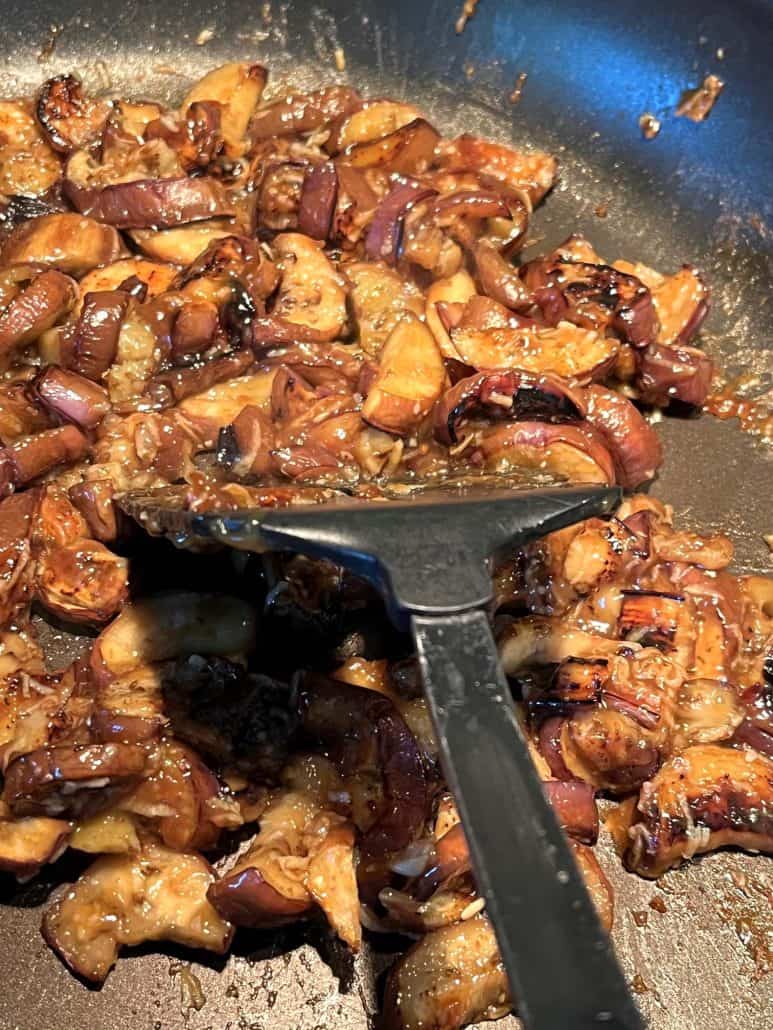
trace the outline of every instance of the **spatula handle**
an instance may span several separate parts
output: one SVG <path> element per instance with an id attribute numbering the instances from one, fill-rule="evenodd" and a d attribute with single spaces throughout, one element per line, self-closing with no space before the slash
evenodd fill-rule
<path id="1" fill-rule="evenodd" d="M 543 790 L 518 722 L 485 612 L 477 610 L 451 616 L 412 616 L 412 628 L 447 781 L 458 803 L 478 885 L 486 903 L 521 1018 L 531 1030 L 643 1030 L 643 1024 L 581 876 Z"/>

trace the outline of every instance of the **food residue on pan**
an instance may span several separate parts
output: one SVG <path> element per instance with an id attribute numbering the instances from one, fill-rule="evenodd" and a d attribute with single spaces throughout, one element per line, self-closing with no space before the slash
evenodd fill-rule
<path id="1" fill-rule="evenodd" d="M 653 114 L 649 112 L 645 112 L 639 117 L 638 122 L 640 130 L 644 139 L 649 140 L 654 139 L 659 133 L 661 129 L 661 121 Z"/>
<path id="2" fill-rule="evenodd" d="M 692 89 L 688 89 L 683 92 L 675 113 L 677 117 L 685 117 L 695 122 L 702 122 L 708 117 L 725 85 L 724 81 L 714 74 L 709 74 L 704 79 L 701 85 Z"/>
<path id="3" fill-rule="evenodd" d="M 457 34 L 461 34 L 470 18 L 474 15 L 479 0 L 464 0 L 462 11 L 455 24 L 455 30 Z"/>
<path id="4" fill-rule="evenodd" d="M 742 429 L 767 441 L 773 441 L 773 391 L 754 397 L 748 396 L 748 392 L 759 387 L 760 383 L 759 376 L 752 374 L 745 374 L 732 379 L 722 384 L 707 397 L 704 409 L 721 420 L 738 419 Z"/>
<path id="5" fill-rule="evenodd" d="M 520 102 L 525 84 L 528 77 L 528 73 L 524 71 L 521 71 L 518 76 L 514 87 L 509 96 L 510 103 L 515 105 Z"/>
<path id="6" fill-rule="evenodd" d="M 195 40 L 195 44 L 198 46 L 203 46 L 210 42 L 214 38 L 215 32 L 213 28 L 209 27 L 201 30 L 198 34 Z"/>

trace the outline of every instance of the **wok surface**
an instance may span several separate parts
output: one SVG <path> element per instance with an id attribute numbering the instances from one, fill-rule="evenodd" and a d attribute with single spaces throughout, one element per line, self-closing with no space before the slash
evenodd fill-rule
<path id="1" fill-rule="evenodd" d="M 3 3 L 0 42 L 0 96 L 26 93 L 52 74 L 75 69 L 93 87 L 133 96 L 180 96 L 191 79 L 224 60 L 251 58 L 268 64 L 274 82 L 307 83 L 347 79 L 369 93 L 403 97 L 419 104 L 445 132 L 459 130 L 538 144 L 560 156 L 563 179 L 534 222 L 543 250 L 573 230 L 589 236 L 602 254 L 639 260 L 667 272 L 686 259 L 702 268 L 714 290 L 714 307 L 703 336 L 706 348 L 729 371 L 757 374 L 760 395 L 773 386 L 773 309 L 769 300 L 773 259 L 773 206 L 768 182 L 773 156 L 768 110 L 773 84 L 773 5 L 763 0 L 685 0 L 660 7 L 622 0 L 483 0 L 461 37 L 456 35 L 457 0 L 366 0 L 262 5 L 256 2 L 188 3 L 79 3 L 77 16 L 47 0 L 39 3 Z M 282 1030 L 363 1030 L 377 1010 L 377 975 L 388 962 L 390 942 L 378 943 L 353 963 L 334 941 L 311 929 L 239 935 L 231 958 L 200 963 L 172 948 L 145 947 L 120 962 L 101 991 L 90 990 L 67 972 L 37 934 L 43 901 L 53 885 L 74 868 L 66 860 L 25 888 L 0 881 L 0 1030 L 50 1030 L 88 1024 L 104 1030 Z M 769 860 L 732 853 L 712 855 L 668 875 L 657 885 L 627 875 L 609 849 L 604 864 L 617 894 L 615 944 L 653 1030 L 761 1030 L 773 1022 L 771 915 L 773 884 Z M 772 571 L 762 535 L 773 530 L 767 502 L 773 487 L 773 450 L 736 427 L 707 418 L 661 423 L 667 458 L 653 491 L 674 505 L 683 524 L 724 530 L 735 542 L 738 571 Z M 672 115 L 683 89 L 696 86 L 711 71 L 727 82 L 711 118 L 699 125 Z M 637 118 L 647 110 L 662 119 L 662 133 L 648 143 L 640 135 Z M 507 100 L 521 71 L 529 75 L 516 106 Z M 67 637 L 51 634 L 51 653 L 67 648 Z M 346 72 L 336 71 L 335 49 L 344 51 Z M 196 45 L 200 31 L 214 30 L 205 46 Z"/>

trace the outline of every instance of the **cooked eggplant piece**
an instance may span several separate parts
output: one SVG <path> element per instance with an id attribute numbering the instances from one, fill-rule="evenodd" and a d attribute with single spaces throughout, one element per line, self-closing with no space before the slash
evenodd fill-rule
<path id="1" fill-rule="evenodd" d="M 32 435 L 41 430 L 51 428 L 52 422 L 50 415 L 42 405 L 29 396 L 27 383 L 13 383 L 6 386 L 0 386 L 0 445 L 6 445 L 21 437 Z"/>
<path id="2" fill-rule="evenodd" d="M 12 232 L 0 249 L 0 262 L 5 266 L 24 263 L 54 267 L 59 271 L 79 278 L 96 267 L 116 261 L 127 254 L 120 236 L 115 228 L 79 214 L 62 212 L 47 215 L 27 221 Z"/>
<path id="3" fill-rule="evenodd" d="M 460 270 L 453 275 L 445 279 L 436 280 L 429 288 L 426 293 L 425 317 L 426 323 L 434 335 L 444 357 L 454 359 L 458 358 L 458 353 L 452 344 L 447 325 L 440 314 L 441 308 L 445 310 L 453 306 L 459 306 L 463 308 L 476 293 L 475 284 L 471 276 L 465 270 Z"/>
<path id="4" fill-rule="evenodd" d="M 358 108 L 347 114 L 339 117 L 331 127 L 329 139 L 325 142 L 325 148 L 329 153 L 334 154 L 360 144 L 381 139 L 402 128 L 421 116 L 421 112 L 412 105 L 388 100 L 375 100 L 361 103 Z"/>
<path id="5" fill-rule="evenodd" d="M 316 165 L 306 172 L 301 189 L 298 211 L 298 227 L 301 233 L 317 240 L 326 240 L 331 233 L 338 195 L 338 172 L 334 162 L 328 161 Z"/>
<path id="6" fill-rule="evenodd" d="M 114 854 L 137 854 L 141 849 L 141 844 L 134 818 L 129 814 L 116 809 L 109 809 L 76 821 L 68 846 L 76 850 L 95 855 Z"/>
<path id="7" fill-rule="evenodd" d="M 660 763 L 660 753 L 651 733 L 627 715 L 612 708 L 599 708 L 580 712 L 564 722 L 560 736 L 560 751 L 562 760 L 571 775 L 595 787 L 617 794 L 626 794 L 637 788 L 654 774 Z"/>
<path id="8" fill-rule="evenodd" d="M 385 697 L 371 690 L 309 677 L 299 697 L 302 729 L 310 736 L 336 749 L 338 763 L 346 774 L 358 774 L 353 788 L 356 795 L 369 783 L 375 788 L 355 798 L 353 820 L 363 832 L 362 847 L 366 853 L 375 856 L 402 850 L 419 835 L 428 818 L 429 789 L 428 773 L 415 738 L 391 702 Z"/>
<path id="9" fill-rule="evenodd" d="M 346 276 L 352 286 L 350 297 L 354 319 L 358 332 L 359 344 L 368 355 L 378 356 L 390 335 L 404 314 L 410 312 L 419 317 L 423 313 L 424 301 L 420 291 L 385 265 L 368 262 L 354 262 L 346 265 Z"/>
<path id="10" fill-rule="evenodd" d="M 193 654 L 235 655 L 250 652 L 254 646 L 255 628 L 255 611 L 249 604 L 236 598 L 218 595 L 169 592 L 125 607 L 121 613 L 97 638 L 91 658 L 92 669 L 99 682 L 106 683 L 141 666 L 175 657 Z"/>
<path id="11" fill-rule="evenodd" d="M 558 377 L 549 375 L 535 376 L 517 371 L 507 372 L 481 373 L 461 379 L 445 393 L 435 408 L 434 423 L 435 438 L 448 445 L 458 443 L 459 425 L 465 418 L 486 417 L 493 420 L 529 420 L 543 418 L 547 422 L 580 421 L 585 411 L 579 391 L 573 391 Z"/>
<path id="12" fill-rule="evenodd" d="M 204 447 L 215 447 L 220 429 L 233 423 L 243 409 L 250 405 L 269 411 L 276 368 L 228 380 L 211 387 L 201 393 L 189 396 L 180 403 L 179 409 L 190 423 L 194 425 Z"/>
<path id="13" fill-rule="evenodd" d="M 224 218 L 204 219 L 181 227 L 174 227 L 160 230 L 148 229 L 135 229 L 128 234 L 143 254 L 159 262 L 166 262 L 184 266 L 190 264 L 203 253 L 210 244 L 234 233 L 235 225 L 231 219 Z"/>
<path id="14" fill-rule="evenodd" d="M 479 438 L 479 451 L 482 462 L 489 468 L 498 471 L 511 471 L 518 468 L 532 468 L 576 482 L 603 483 L 612 484 L 617 480 L 612 458 L 600 437 L 591 429 L 583 424 L 576 425 L 523 421 L 483 431 Z"/>
<path id="15" fill-rule="evenodd" d="M 311 132 L 361 106 L 362 102 L 358 93 L 348 86 L 331 86 L 307 93 L 293 93 L 275 100 L 258 110 L 252 118 L 249 128 L 249 135 L 255 140 L 262 140 L 274 136 L 284 136 Z"/>
<path id="16" fill-rule="evenodd" d="M 409 436 L 429 413 L 441 394 L 447 378 L 441 353 L 431 332 L 414 314 L 406 313 L 391 332 L 381 352 L 378 370 L 362 409 L 362 417 L 377 428 L 402 436 Z"/>
<path id="17" fill-rule="evenodd" d="M 640 348 L 656 342 L 659 326 L 656 310 L 651 293 L 639 279 L 614 267 L 574 261 L 566 262 L 543 259 L 528 264 L 524 270 L 524 279 L 548 324 L 554 325 L 561 321 L 567 321 L 603 333 L 609 328 L 634 347 Z"/>
<path id="18" fill-rule="evenodd" d="M 620 637 L 647 646 L 657 647 L 666 653 L 675 655 L 686 670 L 692 667 L 695 649 L 695 634 L 689 603 L 684 596 L 655 592 L 624 590 L 618 623 L 617 632 Z"/>
<path id="19" fill-rule="evenodd" d="M 709 291 L 700 274 L 689 265 L 684 265 L 675 275 L 663 276 L 641 264 L 633 264 L 623 261 L 616 261 L 615 267 L 626 273 L 638 277 L 651 291 L 660 326 L 657 337 L 658 343 L 667 345 L 688 344 L 700 328 L 709 310 Z"/>
<path id="20" fill-rule="evenodd" d="M 324 807 L 321 799 L 306 791 L 279 791 L 261 815 L 259 834 L 233 868 L 209 889 L 208 896 L 221 915 L 241 926 L 272 926 L 297 919 L 318 904 L 339 936 L 356 952 L 361 942 L 357 888 L 354 867 L 354 828 L 343 817 Z"/>
<path id="21" fill-rule="evenodd" d="M 214 69 L 198 80 L 186 96 L 181 106 L 181 110 L 184 116 L 194 104 L 214 102 L 220 106 L 220 130 L 226 145 L 227 156 L 232 159 L 241 156 L 247 148 L 247 129 L 262 95 L 268 76 L 266 69 L 260 65 L 237 62 L 232 62 Z"/>
<path id="22" fill-rule="evenodd" d="M 217 842 L 221 829 L 216 820 L 216 808 L 213 804 L 220 792 L 218 780 L 199 757 L 192 750 L 172 740 L 162 740 L 149 747 L 143 781 L 119 801 L 120 809 L 140 818 L 146 824 L 152 826 L 165 846 L 178 851 L 213 848 Z"/>
<path id="23" fill-rule="evenodd" d="M 342 280 L 327 257 L 315 242 L 300 234 L 286 233 L 277 237 L 274 243 L 282 268 L 282 275 L 273 315 L 284 322 L 313 330 L 320 340 L 335 340 L 342 333 L 347 321 L 345 288 Z"/>
<path id="24" fill-rule="evenodd" d="M 484 915 L 477 916 L 427 934 L 396 964 L 389 975 L 384 1003 L 383 1024 L 386 1030 L 451 1030 L 482 1020 L 498 1018 L 510 1010 L 509 987 L 492 928 Z"/>
<path id="25" fill-rule="evenodd" d="M 188 947 L 201 948 L 220 954 L 225 953 L 233 937 L 233 927 L 221 918 L 206 898 L 206 893 L 215 876 L 210 867 L 199 855 L 178 853 L 146 842 L 139 854 L 102 856 L 98 859 L 65 894 L 46 911 L 41 929 L 45 939 L 71 969 L 88 980 L 99 982 L 104 980 L 117 959 L 120 948 L 149 941 L 168 940 Z"/>
<path id="26" fill-rule="evenodd" d="M 102 161 L 98 162 L 84 150 L 76 151 L 67 161 L 63 190 L 66 197 L 79 212 L 118 229 L 166 229 L 184 223 L 234 215 L 234 209 L 221 182 L 210 176 L 187 177 L 175 152 L 163 140 L 155 139 L 127 153 L 119 149 L 117 153 L 103 152 Z"/>
<path id="27" fill-rule="evenodd" d="M 140 743 L 157 738 L 167 729 L 169 723 L 163 701 L 162 685 L 163 667 L 158 665 L 145 665 L 137 668 L 104 684 L 99 690 L 95 699 L 91 725 L 96 739 L 101 742 L 118 741 L 129 743 Z"/>
<path id="28" fill-rule="evenodd" d="M 50 429 L 16 441 L 8 447 L 0 450 L 0 463 L 4 458 L 7 463 L 11 485 L 18 488 L 25 486 L 45 473 L 60 465 L 76 462 L 87 456 L 90 449 L 88 440 L 81 431 L 71 424 L 54 429 Z M 0 496 L 2 496 L 2 488 L 0 484 Z"/>
<path id="29" fill-rule="evenodd" d="M 92 146 L 98 139 L 107 120 L 110 110 L 109 104 L 103 101 L 95 100 L 87 96 L 80 81 L 73 74 L 58 75 L 44 83 L 38 94 L 36 109 L 37 120 L 50 146 L 60 154 L 68 154 L 72 151 Z"/>
<path id="30" fill-rule="evenodd" d="M 486 141 L 466 133 L 452 141 L 442 143 L 437 149 L 441 163 L 449 171 L 480 171 L 502 181 L 508 186 L 528 197 L 530 207 L 536 205 L 553 185 L 557 176 L 557 163 L 554 157 L 540 151 L 525 152 L 514 150 L 503 145 Z"/>
<path id="31" fill-rule="evenodd" d="M 146 772 L 147 754 L 140 746 L 121 743 L 95 745 L 46 747 L 17 757 L 6 769 L 3 798 L 16 816 L 39 815 L 76 818 L 109 806 L 120 796 L 128 792 Z"/>
<path id="32" fill-rule="evenodd" d="M 87 536 L 104 543 L 110 543 L 118 537 L 118 525 L 113 486 L 109 480 L 96 479 L 77 483 L 70 487 L 68 495 L 73 504 L 82 515 L 87 525 Z"/>
<path id="33" fill-rule="evenodd" d="M 346 162 L 356 169 L 379 169 L 392 174 L 405 175 L 414 175 L 426 171 L 433 159 L 436 146 L 440 139 L 439 133 L 423 118 L 417 118 L 381 138 L 353 145 L 347 148 L 345 155 Z"/>
<path id="34" fill-rule="evenodd" d="M 521 328 L 497 328 L 478 330 L 459 327 L 450 331 L 452 344 L 462 362 L 478 370 L 517 369 L 537 374 L 552 373 L 567 379 L 582 382 L 604 377 L 613 362 L 619 346 L 613 338 L 600 336 L 591 330 L 582 329 L 563 322 L 553 329 L 527 327 Z"/>
<path id="35" fill-rule="evenodd" d="M 643 400 L 649 403 L 666 406 L 672 401 L 678 401 L 688 406 L 700 408 L 708 396 L 715 367 L 708 356 L 696 348 L 684 346 L 667 346 L 655 344 L 643 351 L 639 357 L 636 385 Z"/>
<path id="36" fill-rule="evenodd" d="M 663 460 L 663 449 L 659 438 L 655 431 L 630 401 L 620 393 L 592 383 L 582 394 L 586 404 L 585 417 L 590 424 L 600 432 L 607 442 L 618 470 L 618 482 L 628 490 L 654 477 Z"/>
<path id="37" fill-rule="evenodd" d="M 695 745 L 668 761 L 651 781 L 643 786 L 628 834 L 630 841 L 625 857 L 627 868 L 644 876 L 655 878 L 687 858 L 726 846 L 736 846 L 756 852 L 773 852 L 773 761 L 750 749 L 735 749 L 712 744 Z"/>
<path id="38" fill-rule="evenodd" d="M 73 543 L 50 550 L 39 558 L 35 573 L 35 597 L 49 611 L 67 621 L 96 625 L 106 622 L 121 610 L 128 596 L 129 562 L 98 541 L 81 539 Z"/>
<path id="39" fill-rule="evenodd" d="M 686 681 L 681 688 L 677 697 L 673 746 L 675 751 L 679 752 L 693 745 L 715 743 L 731 739 L 745 717 L 733 684 L 717 680 L 696 679 Z"/>
<path id="40" fill-rule="evenodd" d="M 38 124 L 26 105 L 17 101 L 2 100 L 0 104 L 0 195 L 7 197 L 32 198 L 43 197 L 57 185 L 62 175 L 60 160 L 44 139 Z"/>
<path id="41" fill-rule="evenodd" d="M 416 180 L 404 177 L 397 177 L 392 188 L 378 204 L 368 229 L 365 244 L 366 254 L 372 261 L 383 261 L 390 265 L 395 265 L 400 258 L 406 217 L 412 209 L 423 201 L 435 196 L 436 191 Z"/>
<path id="42" fill-rule="evenodd" d="M 217 464 L 229 469 L 235 476 L 266 475 L 273 469 L 276 440 L 274 424 L 270 416 L 260 408 L 254 405 L 244 407 L 231 425 L 221 429 L 218 444 Z"/>
<path id="43" fill-rule="evenodd" d="M 28 285 L 15 296 L 0 314 L 0 364 L 6 365 L 13 351 L 33 341 L 63 318 L 72 307 L 77 295 L 77 284 L 69 277 L 54 269 L 50 269 L 31 277 Z"/>
<path id="44" fill-rule="evenodd" d="M 18 819 L 12 819 L 1 816 L 0 821 L 0 871 L 10 872 L 20 880 L 26 880 L 37 874 L 42 866 L 56 861 L 67 847 L 71 831 L 71 824 L 65 820 L 53 819 L 45 817 L 30 817 Z"/>
<path id="45" fill-rule="evenodd" d="M 89 379 L 76 373 L 49 364 L 33 381 L 29 388 L 33 393 L 51 413 L 64 421 L 72 422 L 84 431 L 95 429 L 110 410 L 110 404 L 106 391 Z"/>

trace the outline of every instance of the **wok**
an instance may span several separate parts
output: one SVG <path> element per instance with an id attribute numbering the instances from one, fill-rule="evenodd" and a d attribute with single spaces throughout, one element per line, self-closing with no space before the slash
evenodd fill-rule
<path id="1" fill-rule="evenodd" d="M 177 96 L 205 69 L 227 60 L 250 58 L 269 65 L 274 83 L 285 77 L 300 85 L 345 78 L 374 95 L 390 95 L 418 102 L 445 133 L 464 131 L 537 144 L 559 155 L 563 179 L 533 223 L 544 250 L 573 230 L 589 236 L 602 254 L 638 259 L 669 272 L 686 259 L 703 269 L 714 290 L 714 306 L 702 340 L 729 374 L 751 374 L 760 395 L 773 385 L 773 306 L 770 302 L 773 225 L 769 179 L 773 158 L 768 109 L 773 91 L 773 4 L 764 0 L 682 0 L 658 5 L 622 0 L 483 0 L 461 36 L 453 29 L 461 4 L 454 0 L 327 0 L 324 4 L 223 1 L 80 3 L 74 10 L 52 0 L 3 3 L 0 43 L 0 96 L 29 92 L 50 75 L 74 69 L 93 87 L 133 96 Z M 172 948 L 146 948 L 121 961 L 102 990 L 91 990 L 69 975 L 39 937 L 40 905 L 67 865 L 28 887 L 0 885 L 0 1030 L 45 1030 L 90 1025 L 106 1030 L 265 1030 L 272 1028 L 359 1030 L 371 1024 L 378 1007 L 378 975 L 388 961 L 391 942 L 376 941 L 354 964 L 330 939 L 311 929 L 239 935 L 230 959 L 194 961 Z M 605 865 L 617 893 L 615 943 L 652 1030 L 760 1030 L 773 1024 L 771 913 L 773 886 L 768 859 L 731 853 L 713 855 L 667 875 L 659 886 L 625 874 L 610 851 Z M 773 450 L 732 423 L 706 418 L 661 422 L 667 461 L 652 490 L 673 505 L 684 524 L 724 530 L 734 539 L 738 572 L 771 571 L 762 535 L 773 530 L 768 505 L 773 485 Z M 673 115 L 682 90 L 698 85 L 708 71 L 720 75 L 727 85 L 709 119 L 699 125 Z M 637 120 L 647 110 L 663 120 L 656 139 L 644 141 Z M 72 643 L 54 631 L 48 637 L 53 661 Z M 528 75 L 519 103 L 507 100 L 521 71 Z"/>

